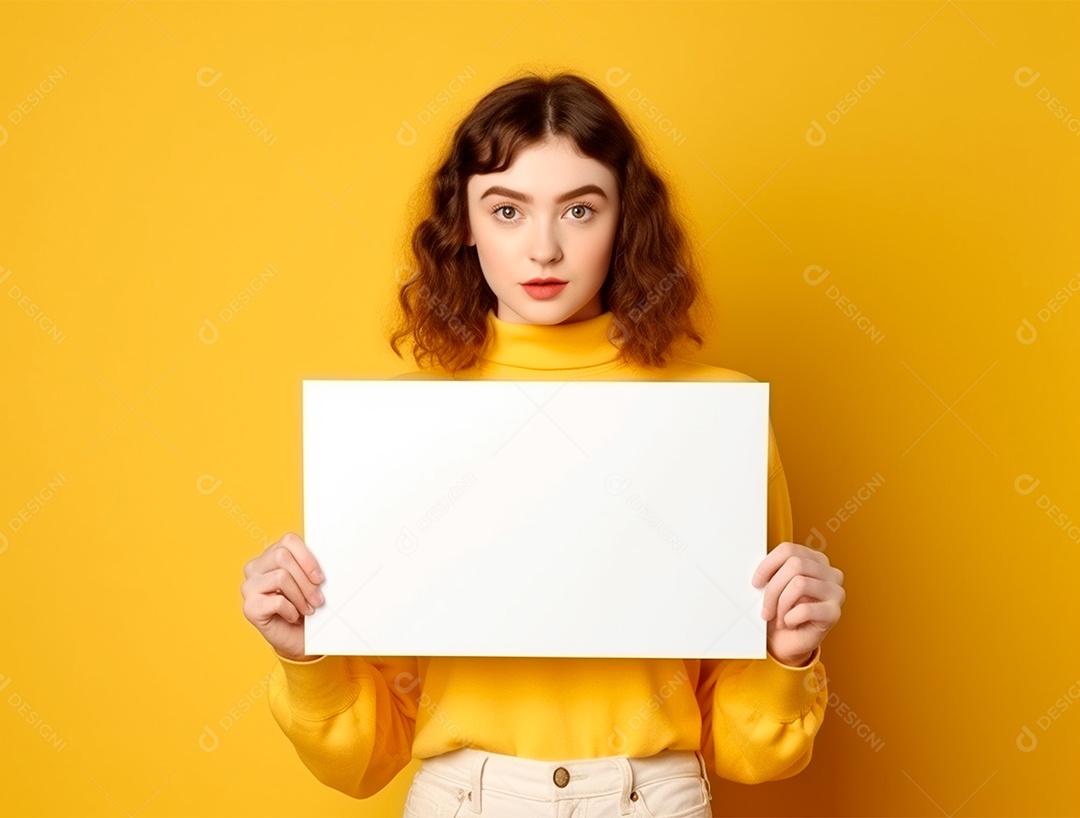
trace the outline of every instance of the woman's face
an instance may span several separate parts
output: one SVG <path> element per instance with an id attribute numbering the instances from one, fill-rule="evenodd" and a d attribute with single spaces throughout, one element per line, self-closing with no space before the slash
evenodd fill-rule
<path id="1" fill-rule="evenodd" d="M 576 322 L 601 315 L 603 308 L 599 291 L 607 275 L 620 211 L 616 177 L 603 163 L 578 153 L 571 141 L 562 137 L 520 150 L 511 166 L 502 172 L 474 175 L 468 179 L 469 245 L 475 245 L 485 280 L 498 299 L 496 317 L 514 323 L 554 324 Z M 534 279 L 556 279 L 564 284 L 546 287 L 527 286 Z"/>

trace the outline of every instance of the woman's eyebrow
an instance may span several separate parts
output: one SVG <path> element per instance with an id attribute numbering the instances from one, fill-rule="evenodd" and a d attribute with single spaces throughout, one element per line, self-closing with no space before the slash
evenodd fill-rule
<path id="1" fill-rule="evenodd" d="M 480 196 L 481 200 L 491 195 L 498 195 L 519 200 L 528 203 L 532 203 L 534 199 L 530 195 L 501 186 L 494 186 L 489 188 Z M 555 203 L 561 203 L 573 198 L 589 193 L 594 193 L 606 199 L 607 197 L 602 188 L 594 184 L 587 184 L 563 194 L 556 199 Z"/>

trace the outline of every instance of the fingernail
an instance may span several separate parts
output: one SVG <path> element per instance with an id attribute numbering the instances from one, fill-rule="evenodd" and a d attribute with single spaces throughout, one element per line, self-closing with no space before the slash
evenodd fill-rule
<path id="1" fill-rule="evenodd" d="M 311 572 L 310 576 L 313 582 L 319 583 L 323 581 L 324 577 L 320 569 L 316 569 Z"/>

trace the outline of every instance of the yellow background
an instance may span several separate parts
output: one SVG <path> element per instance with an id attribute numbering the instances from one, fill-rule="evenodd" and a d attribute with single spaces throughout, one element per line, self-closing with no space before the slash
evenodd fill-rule
<path id="1" fill-rule="evenodd" d="M 796 539 L 817 543 L 846 574 L 847 605 L 823 649 L 833 697 L 808 770 L 785 782 L 752 787 L 714 781 L 716 814 L 1036 815 L 1080 813 L 1073 767 L 1080 731 L 1080 680 L 1074 606 L 1080 557 L 1080 482 L 1076 474 L 1079 334 L 1080 8 L 1076 3 L 934 2 L 586 3 L 4 3 L 0 8 L 0 326 L 2 439 L 0 573 L 0 813 L 23 815 L 399 815 L 416 762 L 375 798 L 355 802 L 311 777 L 269 715 L 263 684 L 275 658 L 241 611 L 242 564 L 288 530 L 301 531 L 300 379 L 386 376 L 410 368 L 390 352 L 383 333 L 411 199 L 449 128 L 484 92 L 526 67 L 575 70 L 599 82 L 636 123 L 673 179 L 704 262 L 717 317 L 701 360 L 742 370 L 772 384 L 774 423 L 793 498 Z M 844 311 L 849 304 L 873 325 L 876 341 Z M 251 130 L 241 105 L 267 130 Z M 1026 726 L 1036 746 L 1019 749 Z"/>

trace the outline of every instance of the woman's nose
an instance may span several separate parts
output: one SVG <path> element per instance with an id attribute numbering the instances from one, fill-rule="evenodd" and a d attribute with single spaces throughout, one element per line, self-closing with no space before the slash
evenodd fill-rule
<path id="1" fill-rule="evenodd" d="M 562 256 L 556 228 L 551 225 L 540 223 L 531 238 L 530 258 L 539 263 L 550 263 L 558 260 Z"/>

